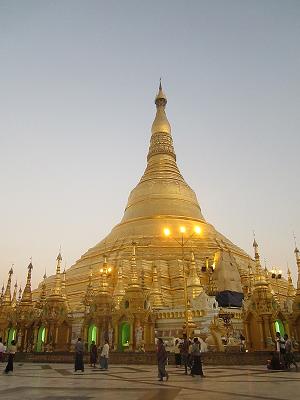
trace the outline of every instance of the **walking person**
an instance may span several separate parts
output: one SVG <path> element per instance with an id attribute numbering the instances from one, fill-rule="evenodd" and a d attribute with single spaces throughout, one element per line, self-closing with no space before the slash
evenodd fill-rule
<path id="1" fill-rule="evenodd" d="M 177 338 L 175 341 L 174 347 L 175 363 L 176 368 L 180 368 L 181 364 L 181 356 L 179 340 Z"/>
<path id="2" fill-rule="evenodd" d="M 158 338 L 157 345 L 157 355 L 158 369 L 158 373 L 159 381 L 163 381 L 164 376 L 166 379 L 167 382 L 169 378 L 169 375 L 167 371 L 166 372 L 167 356 L 167 352 L 164 345 L 163 340 L 160 338 Z"/>
<path id="3" fill-rule="evenodd" d="M 102 349 L 100 359 L 100 369 L 103 370 L 108 370 L 108 366 L 109 350 L 109 342 L 106 338 L 105 343 Z"/>
<path id="4" fill-rule="evenodd" d="M 298 370 L 298 366 L 295 360 L 295 358 L 293 350 L 293 345 L 291 339 L 290 340 L 287 334 L 284 335 L 285 345 L 285 367 L 288 369 L 290 369 L 292 363 L 295 367 L 297 371 Z"/>
<path id="5" fill-rule="evenodd" d="M 95 368 L 96 366 L 98 353 L 97 352 L 97 347 L 95 343 L 95 341 L 92 341 L 90 348 L 90 366 Z"/>
<path id="6" fill-rule="evenodd" d="M 5 347 L 2 341 L 2 337 L 0 337 L 0 362 L 3 362 L 4 360 Z"/>
<path id="7" fill-rule="evenodd" d="M 181 361 L 183 366 L 184 364 L 185 371 L 185 375 L 187 375 L 187 371 L 189 355 L 189 342 L 186 334 L 183 334 L 183 338 L 180 346 L 181 354 Z"/>
<path id="8" fill-rule="evenodd" d="M 78 370 L 82 370 L 80 371 L 84 372 L 84 362 L 83 358 L 84 354 L 84 346 L 81 340 L 81 338 L 78 338 L 77 342 L 75 345 L 75 372 Z"/>
<path id="9" fill-rule="evenodd" d="M 13 365 L 14 359 L 17 349 L 15 340 L 12 340 L 10 345 L 7 350 L 8 354 L 8 361 L 6 367 L 4 371 L 5 374 L 8 374 L 13 372 Z"/>
<path id="10" fill-rule="evenodd" d="M 276 350 L 280 363 L 282 363 L 284 366 L 284 361 L 285 347 L 285 343 L 284 338 L 281 336 L 280 332 L 276 332 Z"/>
<path id="11" fill-rule="evenodd" d="M 191 376 L 194 377 L 195 375 L 199 375 L 202 377 L 204 377 L 203 370 L 202 371 L 201 351 L 201 345 L 197 337 L 195 337 L 193 343 L 191 347 L 191 355 L 192 361 Z"/>

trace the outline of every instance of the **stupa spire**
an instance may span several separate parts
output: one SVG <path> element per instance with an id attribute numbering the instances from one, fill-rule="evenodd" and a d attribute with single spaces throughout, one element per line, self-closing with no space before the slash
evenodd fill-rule
<path id="1" fill-rule="evenodd" d="M 132 244 L 132 248 L 131 265 L 131 281 L 129 285 L 131 287 L 140 287 L 137 270 L 136 257 L 136 244 L 134 241 Z"/>
<path id="2" fill-rule="evenodd" d="M 18 303 L 20 303 L 22 299 L 22 287 L 20 286 L 18 294 Z"/>
<path id="3" fill-rule="evenodd" d="M 17 303 L 17 291 L 18 285 L 16 280 L 14 287 L 14 290 L 12 299 L 11 303 L 13 307 L 16 307 Z"/>
<path id="4" fill-rule="evenodd" d="M 192 252 L 191 255 L 191 260 L 188 278 L 187 279 L 187 286 L 189 294 L 190 297 L 193 298 L 197 297 L 203 290 L 200 279 L 197 272 L 195 259 L 194 252 Z"/>
<path id="5" fill-rule="evenodd" d="M 61 249 L 56 259 L 57 262 L 56 267 L 55 283 L 54 294 L 59 295 L 61 295 L 62 290 L 61 273 L 61 261 L 62 263 Z"/>
<path id="6" fill-rule="evenodd" d="M 40 296 L 40 303 L 44 303 L 46 300 L 46 277 L 47 279 L 46 270 L 43 276 L 42 288 Z"/>
<path id="7" fill-rule="evenodd" d="M 260 262 L 260 257 L 258 249 L 258 244 L 255 237 L 255 233 L 254 236 L 253 246 L 255 255 L 255 265 L 256 263 L 255 270 L 255 287 L 262 286 L 269 286 L 268 284 L 266 274 L 267 276 L 269 275 L 265 273 L 268 271 L 263 271 Z"/>
<path id="8" fill-rule="evenodd" d="M 120 305 L 124 295 L 125 295 L 125 290 L 123 276 L 123 267 L 119 265 L 117 277 L 117 282 L 115 287 L 114 294 L 115 305 L 118 310 L 120 307 Z"/>
<path id="9" fill-rule="evenodd" d="M 4 288 L 5 290 L 4 285 L 4 283 L 3 283 L 1 291 L 1 299 L 0 303 L 2 306 L 3 302 L 4 294 Z"/>
<path id="10" fill-rule="evenodd" d="M 198 220 L 204 220 L 195 194 L 185 181 L 179 170 L 177 165 L 170 125 L 166 115 L 165 108 L 167 103 L 167 99 L 160 82 L 158 93 L 155 99 L 156 109 L 156 115 L 152 125 L 150 144 L 147 159 L 147 166 L 143 175 L 137 186 L 131 191 L 122 221 L 122 223 L 130 221 L 137 218 L 145 218 L 168 215 L 192 218 Z"/>
<path id="11" fill-rule="evenodd" d="M 287 279 L 288 277 L 287 282 L 288 280 L 287 295 L 288 297 L 292 297 L 294 294 L 294 289 L 291 273 L 289 266 L 287 264 Z"/>
<path id="12" fill-rule="evenodd" d="M 295 235 L 294 237 L 295 245 L 295 249 L 294 251 L 296 259 L 296 262 L 298 270 L 297 288 L 297 295 L 300 296 L 300 253 L 298 248 L 297 245 Z"/>
<path id="13" fill-rule="evenodd" d="M 260 258 L 258 248 L 258 244 L 255 237 L 255 233 L 253 233 L 254 238 L 253 243 L 254 252 L 255 256 L 256 263 L 260 264 Z"/>
<path id="14" fill-rule="evenodd" d="M 85 306 L 89 306 L 91 304 L 94 293 L 93 288 L 93 282 L 92 284 L 93 278 L 93 271 L 92 266 L 90 266 L 89 271 L 89 279 L 88 284 L 85 295 L 84 302 Z"/>
<path id="15" fill-rule="evenodd" d="M 102 294 L 107 294 L 108 292 L 108 287 L 107 276 L 109 271 L 108 271 L 109 269 L 107 261 L 107 257 L 108 256 L 104 255 L 104 259 L 102 267 L 100 269 L 100 288 L 99 293 Z"/>
<path id="16" fill-rule="evenodd" d="M 65 300 L 67 297 L 66 282 L 66 272 L 65 267 L 62 274 L 62 282 L 61 286 L 62 290 L 62 295 Z"/>
<path id="17" fill-rule="evenodd" d="M 155 118 L 153 122 L 151 132 L 152 134 L 161 133 L 171 134 L 171 127 L 168 120 L 165 112 L 165 108 L 167 103 L 167 98 L 162 89 L 161 79 L 160 81 L 158 94 L 156 96 L 155 101 L 156 107 L 157 109 Z M 175 157 L 174 149 L 173 153 Z"/>
<path id="18" fill-rule="evenodd" d="M 11 304 L 11 283 L 13 272 L 13 268 L 11 267 L 8 274 L 8 279 L 5 292 L 3 297 L 2 304 L 10 306 Z"/>
<path id="19" fill-rule="evenodd" d="M 163 299 L 160 286 L 159 284 L 157 268 L 154 262 L 152 270 L 152 277 L 153 275 L 152 281 L 153 281 L 152 285 L 152 289 L 150 293 L 150 297 L 152 301 L 152 306 L 154 309 L 158 309 L 162 307 L 163 307 Z"/>
<path id="20" fill-rule="evenodd" d="M 23 293 L 21 301 L 23 304 L 23 302 L 30 303 L 32 302 L 31 283 L 31 278 L 33 266 L 31 260 L 30 263 L 28 266 L 27 280 L 26 283 Z"/>

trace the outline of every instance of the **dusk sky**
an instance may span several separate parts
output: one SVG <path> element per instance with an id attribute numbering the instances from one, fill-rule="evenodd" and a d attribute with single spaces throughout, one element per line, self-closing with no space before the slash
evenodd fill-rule
<path id="1" fill-rule="evenodd" d="M 279 266 L 286 272 L 287 262 L 293 272 L 294 284 L 296 277 L 293 236 L 294 230 L 300 246 L 300 190 L 299 186 L 300 110 L 300 2 L 286 0 L 228 1 L 91 1 L 60 0 L 46 1 L 0 0 L 0 267 L 0 284 L 6 282 L 10 264 L 15 263 L 15 278 L 24 285 L 30 257 L 33 261 L 33 287 L 37 285 L 46 269 L 48 275 L 55 273 L 55 260 L 61 244 L 64 262 L 69 267 L 89 248 L 96 244 L 121 220 L 130 190 L 136 185 L 144 171 L 155 107 L 154 101 L 160 76 L 168 99 L 167 113 L 170 122 L 179 167 L 184 177 L 196 193 L 205 218 L 236 244 L 252 255 L 253 229 L 260 247 L 261 259 L 266 258 L 268 268 Z"/>

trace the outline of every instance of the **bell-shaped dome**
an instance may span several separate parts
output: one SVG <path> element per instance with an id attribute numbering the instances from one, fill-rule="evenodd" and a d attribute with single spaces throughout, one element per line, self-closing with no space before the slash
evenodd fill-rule
<path id="1" fill-rule="evenodd" d="M 123 223 L 136 218 L 140 218 L 162 216 L 177 216 L 190 218 L 204 221 L 195 193 L 187 184 L 181 174 L 176 163 L 176 157 L 173 145 L 173 140 L 171 134 L 171 128 L 165 112 L 165 107 L 167 103 L 167 99 L 163 91 L 160 82 L 159 91 L 155 100 L 157 111 L 152 127 L 152 132 L 147 160 L 147 167 L 140 181 L 130 194 L 122 222 Z"/>

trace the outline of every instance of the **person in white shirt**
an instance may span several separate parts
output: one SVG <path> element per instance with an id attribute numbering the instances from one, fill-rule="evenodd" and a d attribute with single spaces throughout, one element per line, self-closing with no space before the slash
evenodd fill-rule
<path id="1" fill-rule="evenodd" d="M 176 339 L 175 342 L 173 349 L 173 351 L 175 355 L 175 362 L 176 368 L 180 368 L 181 364 L 181 357 L 180 348 L 180 344 L 178 339 Z"/>
<path id="2" fill-rule="evenodd" d="M 101 355 L 100 358 L 100 369 L 103 370 L 107 370 L 108 368 L 109 349 L 109 344 L 108 340 L 105 340 L 105 343 L 102 349 Z"/>
<path id="3" fill-rule="evenodd" d="M 11 343 L 8 348 L 8 353 L 9 353 L 7 365 L 5 369 L 4 373 L 7 374 L 11 372 L 12 374 L 13 370 L 13 363 L 14 359 L 17 349 L 16 343 L 13 339 L 11 342 Z"/>

